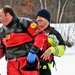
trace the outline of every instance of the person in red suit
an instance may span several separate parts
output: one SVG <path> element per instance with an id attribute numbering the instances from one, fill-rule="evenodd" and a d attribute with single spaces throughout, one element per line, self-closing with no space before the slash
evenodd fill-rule
<path id="1" fill-rule="evenodd" d="M 38 71 L 37 70 L 29 71 L 22 70 L 23 66 L 26 66 L 24 65 L 28 63 L 27 62 L 31 64 L 35 62 L 37 58 L 37 54 L 40 49 L 44 49 L 43 48 L 47 39 L 47 37 L 39 25 L 38 26 L 35 22 L 28 18 L 20 17 L 19 17 L 16 15 L 11 7 L 7 5 L 6 5 L 1 8 L 0 9 L 0 19 L 1 23 L 6 27 L 3 27 L 3 29 L 0 36 L 1 36 L 0 41 L 0 58 L 2 58 L 5 54 L 5 56 L 7 63 L 7 75 L 38 75 Z"/>

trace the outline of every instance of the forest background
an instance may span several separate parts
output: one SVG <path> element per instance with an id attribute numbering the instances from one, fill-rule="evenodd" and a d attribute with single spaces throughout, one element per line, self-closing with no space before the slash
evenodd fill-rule
<path id="1" fill-rule="evenodd" d="M 21 17 L 25 17 L 30 18 L 34 20 L 36 19 L 36 14 L 38 10 L 43 8 L 48 9 L 51 15 L 51 21 L 50 25 L 54 26 L 56 29 L 57 30 L 59 31 L 63 38 L 67 46 L 70 47 L 74 44 L 75 44 L 75 0 L 0 0 L 0 7 L 1 7 L 5 5 L 10 5 L 13 9 L 16 14 Z"/>
<path id="2" fill-rule="evenodd" d="M 51 16 L 51 23 L 70 23 L 75 22 L 75 0 L 0 0 L 0 7 L 2 7 L 4 5 L 10 5 L 18 16 L 27 17 L 35 20 L 36 16 L 35 16 L 37 11 L 40 9 L 45 8 L 49 10 L 51 14 L 52 18 Z"/>

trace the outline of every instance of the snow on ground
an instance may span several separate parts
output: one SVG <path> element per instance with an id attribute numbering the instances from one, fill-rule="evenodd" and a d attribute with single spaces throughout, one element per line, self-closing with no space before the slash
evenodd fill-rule
<path id="1" fill-rule="evenodd" d="M 70 48 L 67 47 L 66 51 L 65 49 L 65 55 L 61 57 L 55 57 L 56 64 L 57 70 L 56 72 L 55 68 L 52 67 L 51 69 L 52 71 L 52 75 L 74 75 L 75 71 L 74 73 L 75 69 L 75 59 L 74 61 L 75 57 L 75 46 L 74 46 Z M 6 75 L 6 62 L 4 56 L 0 61 L 0 71 L 1 75 Z"/>
<path id="2" fill-rule="evenodd" d="M 65 52 L 65 55 L 61 57 L 55 57 L 56 64 L 57 70 L 56 72 L 55 68 L 51 68 L 52 72 L 52 75 L 74 75 L 75 71 L 75 59 L 74 61 L 75 57 L 75 47 L 74 46 L 71 48 L 67 48 Z"/>

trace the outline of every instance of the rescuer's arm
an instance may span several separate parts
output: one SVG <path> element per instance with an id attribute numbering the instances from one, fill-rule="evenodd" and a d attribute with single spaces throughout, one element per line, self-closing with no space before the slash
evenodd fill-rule
<path id="1" fill-rule="evenodd" d="M 48 60 L 49 59 L 51 54 L 54 54 L 52 55 L 60 57 L 64 55 L 65 47 L 64 41 L 63 40 L 60 36 L 59 34 L 59 40 L 57 42 L 56 39 L 52 38 L 54 37 L 48 38 L 48 41 L 52 46 L 47 49 L 42 55 L 41 58 L 43 58 L 43 60 Z"/>

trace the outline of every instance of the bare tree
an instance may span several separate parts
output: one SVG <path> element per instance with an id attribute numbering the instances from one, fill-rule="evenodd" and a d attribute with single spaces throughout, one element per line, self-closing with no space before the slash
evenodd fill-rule
<path id="1" fill-rule="evenodd" d="M 58 9 L 57 16 L 56 23 L 58 23 L 59 19 L 60 10 L 61 2 L 60 0 L 59 0 Z"/>
<path id="2" fill-rule="evenodd" d="M 60 10 L 61 8 L 61 0 L 59 0 L 58 10 L 57 14 L 57 18 L 56 23 L 61 23 L 62 17 L 64 13 L 64 10 L 68 1 L 69 0 L 65 0 L 64 4 L 62 8 L 62 10 Z"/>
<path id="3" fill-rule="evenodd" d="M 60 22 L 66 23 L 75 22 L 75 9 L 74 11 L 75 7 L 75 0 L 0 0 L 0 7 L 2 7 L 4 5 L 11 5 L 9 6 L 13 7 L 14 11 L 18 14 L 17 15 L 21 16 L 25 16 L 30 18 L 35 19 L 35 16 L 34 16 L 36 13 L 38 9 L 39 11 L 40 7 L 41 9 L 44 8 L 49 10 L 52 16 L 51 21 L 51 22 L 56 23 L 54 22 L 58 23 L 62 23 Z"/>
<path id="4" fill-rule="evenodd" d="M 68 1 L 69 0 L 66 0 L 62 8 L 61 15 L 60 13 L 59 23 L 61 23 L 62 18 L 64 11 L 66 5 Z"/>
<path id="5" fill-rule="evenodd" d="M 45 0 L 45 7 L 47 10 L 47 0 Z"/>
<path id="6" fill-rule="evenodd" d="M 47 0 L 42 0 L 44 1 L 40 0 L 41 8 L 42 9 L 43 8 L 47 9 Z"/>
<path id="7" fill-rule="evenodd" d="M 43 6 L 43 4 L 42 0 L 40 0 L 41 8 L 45 8 Z"/>

